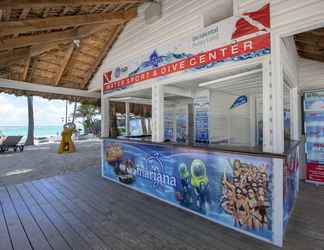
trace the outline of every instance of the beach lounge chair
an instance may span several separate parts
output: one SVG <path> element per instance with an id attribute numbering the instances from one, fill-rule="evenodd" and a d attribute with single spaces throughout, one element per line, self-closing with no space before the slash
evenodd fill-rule
<path id="1" fill-rule="evenodd" d="M 18 149 L 21 153 L 24 149 L 24 145 L 20 143 L 21 140 L 23 136 L 8 136 L 0 142 L 0 152 L 5 152 L 9 150 L 9 148 L 14 148 L 12 149 L 16 152 Z"/>

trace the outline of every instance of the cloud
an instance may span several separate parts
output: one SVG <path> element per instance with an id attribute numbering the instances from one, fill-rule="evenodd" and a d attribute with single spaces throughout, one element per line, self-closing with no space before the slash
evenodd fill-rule
<path id="1" fill-rule="evenodd" d="M 12 123 L 13 125 L 21 123 L 26 125 L 27 115 L 27 102 L 26 100 L 24 106 L 20 97 L 16 98 L 16 97 L 3 94 L 0 94 L 0 123 L 3 124 L 8 124 Z M 15 98 L 17 99 L 13 99 L 13 97 Z"/>
<path id="2" fill-rule="evenodd" d="M 27 125 L 28 121 L 28 116 L 27 97 L 17 97 L 13 95 L 0 94 L 0 125 Z M 40 125 L 62 125 L 62 120 L 65 116 L 65 101 L 59 100 L 49 100 L 42 98 L 38 97 L 34 97 L 33 108 L 34 106 L 34 116 L 35 126 Z M 68 107 L 69 113 L 73 111 L 73 104 L 69 104 Z"/>

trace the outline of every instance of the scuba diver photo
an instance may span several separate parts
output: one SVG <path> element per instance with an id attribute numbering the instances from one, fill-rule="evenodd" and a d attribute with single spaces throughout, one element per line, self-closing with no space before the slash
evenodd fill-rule
<path id="1" fill-rule="evenodd" d="M 190 173 L 187 166 L 185 163 L 180 163 L 178 168 L 181 182 L 181 191 L 176 193 L 177 198 L 183 206 L 187 207 L 204 214 L 209 210 L 209 204 L 211 203 L 209 185 L 208 178 L 206 172 L 206 168 L 205 164 L 202 160 L 196 159 L 192 161 L 190 168 Z"/>

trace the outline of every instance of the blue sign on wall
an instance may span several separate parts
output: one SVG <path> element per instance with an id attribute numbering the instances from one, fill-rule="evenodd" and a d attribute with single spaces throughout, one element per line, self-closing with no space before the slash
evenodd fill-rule
<path id="1" fill-rule="evenodd" d="M 241 96 L 239 96 L 234 102 L 231 106 L 230 109 L 232 109 L 242 105 L 246 103 L 247 103 L 248 98 L 246 97 L 248 96 L 243 95 Z"/>
<path id="2" fill-rule="evenodd" d="M 271 240 L 272 234 L 272 159 L 257 157 L 211 152 L 204 152 L 186 147 L 178 147 L 163 145 L 121 142 L 116 140 L 106 139 L 103 143 L 104 150 L 103 171 L 104 177 L 126 184 L 137 190 L 141 191 L 180 207 L 188 209 L 202 215 L 215 222 Z"/>

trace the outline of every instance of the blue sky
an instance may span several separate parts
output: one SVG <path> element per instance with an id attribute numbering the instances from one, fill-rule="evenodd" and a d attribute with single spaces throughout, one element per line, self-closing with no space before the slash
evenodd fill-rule
<path id="1" fill-rule="evenodd" d="M 0 125 L 28 125 L 28 120 L 27 97 L 16 97 L 15 95 L 11 95 L 0 93 Z M 62 125 L 62 117 L 65 117 L 65 101 L 59 100 L 49 100 L 39 97 L 34 97 L 34 115 L 35 125 Z M 72 112 L 74 105 L 70 103 L 69 108 L 69 112 Z"/>

